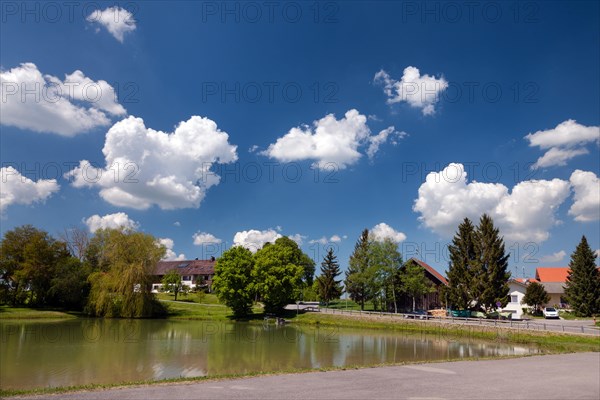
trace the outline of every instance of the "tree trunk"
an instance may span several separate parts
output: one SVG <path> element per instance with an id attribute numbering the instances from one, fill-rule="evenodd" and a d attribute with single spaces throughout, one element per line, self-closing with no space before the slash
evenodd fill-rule
<path id="1" fill-rule="evenodd" d="M 412 296 L 412 311 L 415 312 L 415 296 Z"/>

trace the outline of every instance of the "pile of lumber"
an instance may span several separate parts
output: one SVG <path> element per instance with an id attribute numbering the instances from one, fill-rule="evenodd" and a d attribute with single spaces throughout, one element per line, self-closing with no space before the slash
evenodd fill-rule
<path id="1" fill-rule="evenodd" d="M 433 316 L 436 317 L 446 317 L 446 310 L 444 309 L 435 309 L 431 310 L 428 310 L 428 314 Z"/>

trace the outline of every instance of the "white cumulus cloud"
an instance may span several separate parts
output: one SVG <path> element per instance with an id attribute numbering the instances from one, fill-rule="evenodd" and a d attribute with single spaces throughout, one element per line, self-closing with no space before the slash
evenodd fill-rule
<path id="1" fill-rule="evenodd" d="M 69 75 L 63 80 L 51 75 L 43 75 L 34 63 L 24 63 L 7 71 L 0 72 L 0 77 L 2 108 L 0 115 L 0 124 L 40 132 L 48 132 L 70 137 L 101 126 L 106 126 L 110 124 L 110 116 L 120 116 L 125 114 L 126 110 L 118 103 L 114 88 L 104 80 L 94 81 L 78 70 Z"/>
<path id="2" fill-rule="evenodd" d="M 344 169 L 349 165 L 355 164 L 361 157 L 360 147 L 371 142 L 369 154 L 374 155 L 380 146 L 394 130 L 394 127 L 390 127 L 372 139 L 370 130 L 366 123 L 368 118 L 354 109 L 345 112 L 345 117 L 338 120 L 333 114 L 329 114 L 319 120 L 313 122 L 313 126 L 294 127 L 286 134 L 278 139 L 260 154 L 285 162 L 305 160 L 313 160 L 315 165 L 322 169 L 328 168 L 332 163 L 340 169 Z"/>
<path id="3" fill-rule="evenodd" d="M 397 231 L 387 224 L 382 222 L 374 226 L 370 231 L 370 235 L 374 240 L 379 241 L 384 241 L 385 239 L 389 239 L 395 243 L 399 243 L 406 240 L 406 235 L 402 232 Z"/>
<path id="4" fill-rule="evenodd" d="M 201 231 L 197 232 L 193 235 L 193 244 L 199 246 L 211 244 L 219 244 L 223 241 L 212 234 L 205 232 L 199 232 Z"/>
<path id="5" fill-rule="evenodd" d="M 207 118 L 193 116 L 188 120 L 178 124 L 172 134 L 147 128 L 142 119 L 131 116 L 111 126 L 107 133 L 103 150 L 106 165 L 102 168 L 96 168 L 87 161 L 82 159 L 79 166 L 66 174 L 75 187 L 99 187 L 101 198 L 113 205 L 138 209 L 147 209 L 155 204 L 162 209 L 197 208 L 210 187 L 219 183 L 220 177 L 209 170 L 214 163 L 229 163 L 237 160 L 236 147 L 228 142 L 228 134 L 218 129 L 215 122 Z"/>
<path id="6" fill-rule="evenodd" d="M 542 242 L 548 238 L 550 228 L 557 224 L 556 211 L 568 196 L 570 189 L 569 182 L 558 179 L 523 181 L 514 186 L 511 192 L 504 184 L 494 183 L 468 182 L 466 173 L 462 164 L 451 163 L 444 170 L 428 174 L 424 183 L 420 187 L 412 210 L 421 214 L 419 218 L 425 226 L 444 237 L 451 237 L 462 220 L 467 217 L 477 223 L 482 213 L 489 213 L 507 240 Z"/>
<path id="7" fill-rule="evenodd" d="M 538 147 L 543 150 L 547 150 L 545 154 L 539 158 L 532 167 L 534 169 L 553 166 L 564 166 L 571 159 L 577 156 L 590 153 L 584 146 L 588 143 L 593 142 L 600 143 L 600 128 L 596 126 L 586 126 L 579 124 L 573 120 L 567 120 L 550 129 L 527 134 L 524 138 L 529 141 L 529 146 L 534 147 Z"/>
<path id="8" fill-rule="evenodd" d="M 0 168 L 0 176 L 1 180 L 0 187 L 0 214 L 3 214 L 10 205 L 17 204 L 28 205 L 37 202 L 43 202 L 54 193 L 58 192 L 60 187 L 55 179 L 49 179 L 47 180 L 41 179 L 34 181 L 25 176 L 21 175 L 15 168 L 10 166 Z"/>
<path id="9" fill-rule="evenodd" d="M 127 214 L 122 212 L 117 213 L 109 214 L 102 216 L 96 214 L 88 218 L 84 221 L 91 233 L 93 233 L 100 229 L 130 229 L 134 230 L 138 228 L 139 224 L 135 221 L 131 220 Z"/>
<path id="10" fill-rule="evenodd" d="M 158 243 L 164 246 L 165 246 L 166 250 L 165 257 L 164 255 L 163 260 L 168 261 L 176 261 L 185 260 L 186 258 L 184 254 L 183 253 L 178 255 L 176 253 L 173 249 L 174 247 L 174 242 L 172 239 L 168 238 L 159 238 Z"/>
<path id="11" fill-rule="evenodd" d="M 123 8 L 117 6 L 113 6 L 102 10 L 96 10 L 89 15 L 86 19 L 88 22 L 97 23 L 104 27 L 116 39 L 123 44 L 125 34 L 134 31 L 136 28 L 136 22 L 131 12 Z"/>
<path id="12" fill-rule="evenodd" d="M 566 251 L 562 250 L 549 255 L 543 256 L 541 257 L 540 261 L 546 263 L 553 263 L 562 261 L 565 257 L 566 255 Z"/>
<path id="13" fill-rule="evenodd" d="M 569 215 L 572 215 L 576 221 L 587 222 L 596 221 L 600 219 L 600 181 L 597 175 L 590 171 L 575 170 L 570 176 L 570 180 L 574 193 L 574 202 L 568 211 Z"/>
<path id="14" fill-rule="evenodd" d="M 252 229 L 250 230 L 237 232 L 234 236 L 233 241 L 234 246 L 241 246 L 246 248 L 253 252 L 253 253 L 262 248 L 265 243 L 269 242 L 274 243 L 276 239 L 277 239 L 283 236 L 274 229 L 261 230 L 261 231 Z"/>
<path id="15" fill-rule="evenodd" d="M 374 75 L 374 82 L 382 85 L 387 98 L 387 103 L 392 104 L 402 102 L 407 102 L 410 106 L 421 109 L 422 115 L 431 115 L 435 113 L 435 106 L 439 99 L 439 94 L 448 87 L 448 82 L 442 77 L 437 78 L 426 74 L 421 76 L 419 69 L 413 66 L 409 66 L 404 69 L 402 78 L 399 81 L 392 78 L 385 70 L 381 70 Z"/>

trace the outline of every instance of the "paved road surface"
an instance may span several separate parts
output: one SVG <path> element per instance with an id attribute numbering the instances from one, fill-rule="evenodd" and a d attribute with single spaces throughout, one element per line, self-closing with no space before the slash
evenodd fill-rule
<path id="1" fill-rule="evenodd" d="M 600 353 L 578 353 L 497 360 L 468 361 L 409 365 L 404 366 L 369 368 L 354 370 L 268 376 L 196 383 L 159 385 L 57 395 L 44 397 L 50 399 L 170 399 L 286 399 L 329 399 L 416 399 L 512 399 L 600 399 Z"/>

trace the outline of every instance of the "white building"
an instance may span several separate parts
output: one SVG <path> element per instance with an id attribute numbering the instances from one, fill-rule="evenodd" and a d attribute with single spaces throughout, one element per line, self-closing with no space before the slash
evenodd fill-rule
<path id="1" fill-rule="evenodd" d="M 529 307 L 525 304 L 521 304 L 522 300 L 525 295 L 527 285 L 526 282 L 522 282 L 512 279 L 509 282 L 509 303 L 500 311 L 507 312 L 511 312 L 514 319 L 519 319 L 523 317 L 522 307 Z"/>

